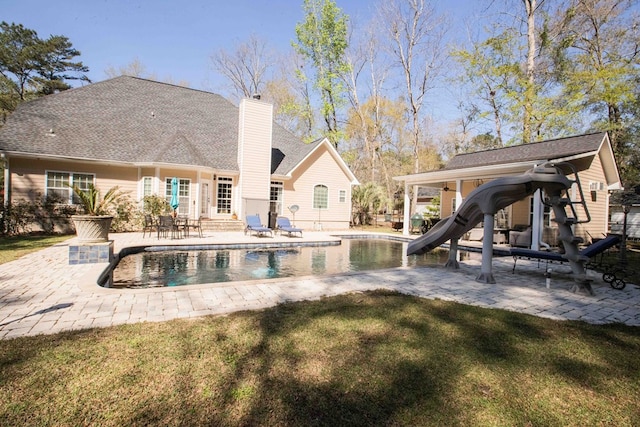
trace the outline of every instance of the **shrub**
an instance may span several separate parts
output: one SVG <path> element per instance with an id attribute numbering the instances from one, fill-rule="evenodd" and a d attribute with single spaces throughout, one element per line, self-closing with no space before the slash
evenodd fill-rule
<path id="1" fill-rule="evenodd" d="M 141 229 L 142 223 L 143 215 L 129 196 L 125 194 L 125 196 L 120 197 L 114 208 L 109 211 L 110 214 L 113 214 L 114 218 L 111 224 L 111 230 L 115 232 L 122 232 L 135 231 Z"/>
<path id="2" fill-rule="evenodd" d="M 155 194 L 151 195 L 143 197 L 143 210 L 144 214 L 149 214 L 155 217 L 159 216 L 159 215 L 171 212 L 171 208 L 169 204 L 166 199 Z"/>

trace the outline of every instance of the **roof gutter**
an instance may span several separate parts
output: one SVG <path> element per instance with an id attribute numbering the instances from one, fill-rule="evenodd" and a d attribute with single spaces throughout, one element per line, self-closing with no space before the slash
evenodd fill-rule
<path id="1" fill-rule="evenodd" d="M 85 162 L 94 163 L 107 163 L 112 164 L 131 165 L 135 165 L 131 162 L 126 162 L 111 160 L 94 159 L 88 158 L 63 156 L 46 154 L 38 154 L 21 152 L 13 151 L 3 151 L 3 154 L 7 157 L 11 157 L 31 159 L 44 159 L 49 160 Z"/>

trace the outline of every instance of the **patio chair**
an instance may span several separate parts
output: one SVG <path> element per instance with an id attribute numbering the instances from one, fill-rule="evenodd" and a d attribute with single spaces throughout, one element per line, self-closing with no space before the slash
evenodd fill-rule
<path id="1" fill-rule="evenodd" d="M 143 239 L 145 236 L 147 231 L 149 232 L 149 236 L 151 236 L 151 234 L 157 226 L 157 225 L 153 218 L 151 214 L 145 214 L 144 216 L 143 235 Z"/>
<path id="2" fill-rule="evenodd" d="M 281 232 L 287 232 L 289 237 L 298 232 L 302 238 L 302 229 L 293 227 L 290 222 L 290 220 L 286 217 L 277 217 L 276 222 L 277 225 L 276 232 L 280 231 Z"/>
<path id="3" fill-rule="evenodd" d="M 246 215 L 246 222 L 245 235 L 248 233 L 255 232 L 258 237 L 264 236 L 267 232 L 272 236 L 273 234 L 271 229 L 262 225 L 259 215 Z"/>
<path id="4" fill-rule="evenodd" d="M 158 236 L 159 240 L 161 233 L 165 239 L 168 235 L 168 232 L 171 232 L 171 236 L 172 240 L 177 234 L 179 237 L 179 231 L 176 225 L 172 216 L 168 215 L 160 215 L 157 228 Z"/>
<path id="5" fill-rule="evenodd" d="M 189 230 L 196 230 L 198 231 L 198 235 L 201 239 L 202 237 L 202 219 L 201 217 L 196 220 L 197 219 L 189 219 L 185 224 L 185 236 L 189 236 Z"/>

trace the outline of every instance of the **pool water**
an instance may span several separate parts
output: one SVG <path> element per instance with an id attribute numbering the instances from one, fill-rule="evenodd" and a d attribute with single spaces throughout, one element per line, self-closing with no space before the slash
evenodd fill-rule
<path id="1" fill-rule="evenodd" d="M 423 255 L 406 255 L 407 243 L 380 239 L 343 239 L 340 245 L 285 248 L 277 249 L 230 249 L 142 252 L 123 257 L 113 271 L 113 280 L 109 287 L 118 288 L 142 288 L 178 286 L 207 283 L 211 283 L 330 274 L 391 268 L 405 266 L 431 266 L 445 264 L 449 251 L 436 250 Z"/>

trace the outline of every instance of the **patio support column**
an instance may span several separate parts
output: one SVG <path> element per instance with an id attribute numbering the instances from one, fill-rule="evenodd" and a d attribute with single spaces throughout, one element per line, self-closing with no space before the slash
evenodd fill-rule
<path id="1" fill-rule="evenodd" d="M 456 182 L 456 192 L 455 196 L 456 202 L 456 211 L 458 210 L 462 203 L 462 186 L 463 182 L 461 179 L 457 179 Z"/>
<path id="2" fill-rule="evenodd" d="M 542 235 L 543 209 L 543 205 L 541 201 L 541 189 L 538 189 L 533 196 L 533 214 L 531 228 L 531 249 L 537 251 L 540 247 L 540 243 Z"/>
<path id="3" fill-rule="evenodd" d="M 450 240 L 449 258 L 445 265 L 445 268 L 455 270 L 459 269 L 458 256 L 458 238 Z"/>
<path id="4" fill-rule="evenodd" d="M 485 213 L 484 216 L 484 232 L 482 244 L 482 258 L 481 273 L 477 276 L 476 281 L 483 283 L 496 283 L 492 273 L 492 263 L 493 243 L 494 221 L 494 215 Z"/>
<path id="5" fill-rule="evenodd" d="M 201 171 L 198 169 L 196 177 L 196 182 L 194 194 L 190 194 L 193 201 L 191 205 L 195 208 L 192 216 L 194 219 L 198 219 L 201 211 L 200 207 L 201 199 L 201 189 L 202 183 Z"/>
<path id="6" fill-rule="evenodd" d="M 403 235 L 410 235 L 409 231 L 410 211 L 411 205 L 409 195 L 409 184 L 405 181 L 404 195 L 403 212 Z"/>
<path id="7" fill-rule="evenodd" d="M 160 195 L 160 168 L 156 166 L 155 171 L 155 178 L 153 181 L 153 194 Z M 160 196 L 164 197 L 164 193 Z"/>

